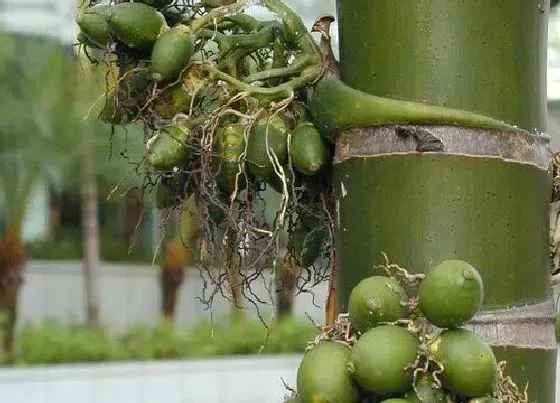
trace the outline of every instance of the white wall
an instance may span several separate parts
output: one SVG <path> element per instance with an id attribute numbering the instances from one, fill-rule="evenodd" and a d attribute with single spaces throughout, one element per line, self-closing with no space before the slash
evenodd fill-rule
<path id="1" fill-rule="evenodd" d="M 82 267 L 79 262 L 53 262 L 29 261 L 25 269 L 25 281 L 19 299 L 19 326 L 29 323 L 39 323 L 49 316 L 69 323 L 84 322 L 85 305 Z M 101 298 L 101 321 L 118 332 L 126 330 L 130 325 L 138 322 L 155 323 L 159 317 L 159 308 L 160 294 L 157 269 L 148 266 L 114 265 L 103 264 L 101 270 L 100 286 Z M 200 320 L 209 318 L 210 314 L 203 304 L 195 299 L 201 295 L 204 284 L 196 268 L 188 272 L 180 292 L 175 323 L 180 326 L 194 323 Z M 307 311 L 316 321 L 324 322 L 323 308 L 326 298 L 327 284 L 314 288 L 315 303 L 318 307 L 313 305 L 313 294 L 302 294 L 296 298 L 295 313 L 303 317 Z M 212 311 L 215 316 L 229 311 L 229 304 L 223 297 L 216 297 Z M 265 281 L 261 279 L 252 291 L 268 302 Z M 259 305 L 259 310 L 263 316 L 272 314 L 273 305 Z M 247 311 L 256 318 L 256 309 L 250 305 Z"/>
<path id="2" fill-rule="evenodd" d="M 41 180 L 34 188 L 31 195 L 26 212 L 27 212 L 23 223 L 23 230 L 22 237 L 24 241 L 28 241 L 40 239 L 45 239 L 49 234 L 50 206 L 49 208 L 50 199 L 49 190 L 47 184 Z"/>
<path id="3" fill-rule="evenodd" d="M 0 370 L 0 390 L 2 403 L 153 403 L 157 402 L 168 403 L 279 403 L 283 401 L 284 391 L 282 378 L 291 385 L 295 385 L 295 378 L 301 355 L 291 356 L 236 358 L 147 363 L 86 365 L 74 365 L 44 368 Z"/>

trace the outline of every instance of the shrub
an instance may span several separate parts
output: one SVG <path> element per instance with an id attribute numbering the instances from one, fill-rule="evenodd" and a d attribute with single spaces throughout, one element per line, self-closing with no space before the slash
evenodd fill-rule
<path id="1" fill-rule="evenodd" d="M 123 335 L 113 336 L 105 329 L 97 329 L 84 326 L 66 326 L 54 321 L 47 321 L 37 326 L 25 326 L 17 337 L 18 364 L 25 365 L 94 362 L 117 361 L 133 361 L 238 355 L 263 354 L 299 353 L 304 352 L 308 341 L 313 340 L 317 334 L 315 327 L 306 319 L 284 318 L 272 324 L 268 330 L 259 320 L 236 319 L 226 316 L 212 321 L 207 320 L 186 328 L 174 329 L 161 322 L 153 326 L 140 324 L 132 327 Z"/>

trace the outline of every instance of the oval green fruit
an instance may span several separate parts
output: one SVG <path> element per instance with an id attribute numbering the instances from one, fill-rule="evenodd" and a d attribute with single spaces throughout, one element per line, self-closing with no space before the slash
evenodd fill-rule
<path id="1" fill-rule="evenodd" d="M 301 123 L 294 130 L 291 137 L 291 147 L 290 154 L 293 166 L 301 173 L 307 175 L 314 175 L 321 171 L 328 162 L 330 157 L 330 150 L 318 131 L 312 123 Z"/>
<path id="2" fill-rule="evenodd" d="M 417 381 L 413 389 L 406 394 L 408 401 L 412 403 L 448 403 L 444 391 L 440 389 L 434 389 L 433 382 L 433 377 L 430 375 L 425 375 Z"/>
<path id="3" fill-rule="evenodd" d="M 80 44 L 84 45 L 91 48 L 98 49 L 103 49 L 103 47 L 91 41 L 84 33 L 80 31 L 77 35 L 77 43 Z"/>
<path id="4" fill-rule="evenodd" d="M 156 186 L 155 195 L 155 204 L 157 209 L 164 209 L 175 206 L 187 198 L 187 193 L 186 186 L 188 179 L 188 174 L 185 172 L 178 172 L 169 177 L 163 177 Z"/>
<path id="5" fill-rule="evenodd" d="M 444 368 L 440 378 L 445 389 L 463 397 L 477 397 L 493 392 L 497 376 L 497 363 L 493 352 L 489 345 L 473 332 L 463 329 L 454 329 L 444 331 L 428 344 L 428 349 L 430 353 Z"/>
<path id="6" fill-rule="evenodd" d="M 354 329 L 363 334 L 381 322 L 393 322 L 407 317 L 408 311 L 406 304 L 408 300 L 407 294 L 404 288 L 395 280 L 391 278 L 383 276 L 371 276 L 360 281 L 351 291 L 348 303 L 348 311 L 351 324 Z"/>
<path id="7" fill-rule="evenodd" d="M 124 66 L 119 69 L 119 79 L 118 88 L 119 100 L 122 105 L 123 103 L 133 105 L 137 108 L 144 105 L 147 100 L 150 96 L 149 88 L 152 83 L 150 79 L 149 67 L 146 61 L 140 61 L 133 65 Z"/>
<path id="8" fill-rule="evenodd" d="M 293 184 L 295 178 L 296 182 L 296 187 L 298 179 L 295 171 L 289 169 L 289 165 L 285 163 L 282 166 L 286 179 L 287 189 L 289 193 L 291 193 Z M 273 172 L 267 180 L 267 184 L 278 193 L 283 194 L 283 183 L 280 176 Z"/>
<path id="9" fill-rule="evenodd" d="M 315 263 L 320 256 L 322 246 L 327 234 L 319 227 L 310 229 L 300 225 L 290 234 L 292 239 L 292 252 L 299 266 L 303 268 L 309 267 Z"/>
<path id="10" fill-rule="evenodd" d="M 115 89 L 107 94 L 105 100 L 104 105 L 102 109 L 99 114 L 99 119 L 106 123 L 113 125 L 124 125 L 131 122 L 131 120 L 128 114 L 121 108 L 117 108 L 117 101 Z"/>
<path id="11" fill-rule="evenodd" d="M 161 119 L 171 119 L 181 113 L 188 113 L 192 100 L 192 96 L 183 88 L 183 84 L 180 83 L 164 90 L 154 102 L 154 111 Z"/>
<path id="12" fill-rule="evenodd" d="M 266 182 L 274 172 L 274 168 L 273 163 L 268 155 L 268 151 L 276 156 L 281 165 L 287 160 L 287 128 L 284 119 L 278 115 L 274 115 L 269 118 L 264 118 L 256 123 L 248 138 L 247 153 L 248 170 L 254 175 L 256 179 L 262 182 Z"/>
<path id="13" fill-rule="evenodd" d="M 390 399 L 384 400 L 380 403 L 409 403 L 411 402 L 407 399 L 403 398 L 392 398 Z"/>
<path id="14" fill-rule="evenodd" d="M 107 12 L 106 19 L 109 25 L 111 32 L 120 42 L 124 43 L 130 47 L 142 50 L 150 50 L 158 37 L 167 27 L 164 17 L 154 8 L 145 4 L 136 2 L 134 3 L 120 3 L 112 6 Z"/>
<path id="15" fill-rule="evenodd" d="M 198 69 L 191 66 L 183 76 L 181 82 L 163 91 L 154 102 L 154 110 L 158 116 L 164 119 L 171 119 L 180 113 L 188 114 L 190 110 L 191 106 L 195 106 L 200 97 L 200 91 L 203 87 L 204 81 L 201 76 L 201 73 Z"/>
<path id="16" fill-rule="evenodd" d="M 175 125 L 159 131 L 148 146 L 148 162 L 154 169 L 164 171 L 171 171 L 176 167 L 180 167 L 186 162 L 188 155 L 187 149 L 185 142 L 190 136 L 190 129 L 182 126 Z"/>
<path id="17" fill-rule="evenodd" d="M 324 341 L 314 347 L 306 352 L 297 372 L 297 392 L 301 403 L 354 403 L 358 401 L 358 391 L 351 379 L 350 375 L 347 371 L 347 364 L 351 352 L 350 347 L 339 342 L 329 341 Z"/>
<path id="18" fill-rule="evenodd" d="M 475 398 L 468 401 L 468 403 L 500 403 L 500 400 L 496 398 L 490 397 L 478 397 L 480 398 Z"/>
<path id="19" fill-rule="evenodd" d="M 217 156 L 213 159 L 216 175 L 216 179 L 218 184 L 223 191 L 230 194 L 235 190 L 237 180 L 237 189 L 240 190 L 245 186 L 245 179 L 243 175 L 241 157 L 245 149 L 244 125 L 239 124 L 228 124 L 217 129 L 216 136 L 216 152 Z"/>
<path id="20" fill-rule="evenodd" d="M 192 57 L 194 50 L 194 37 L 190 29 L 184 25 L 177 25 L 160 35 L 153 47 L 151 57 L 151 61 L 152 77 L 154 81 L 159 82 L 176 79 L 186 67 Z"/>
<path id="21" fill-rule="evenodd" d="M 413 382 L 413 369 L 409 367 L 416 361 L 419 342 L 414 335 L 402 327 L 390 325 L 383 325 L 374 328 L 363 334 L 354 345 L 351 352 L 349 364 L 349 369 L 354 380 L 367 392 L 382 396 L 390 396 L 401 395 L 410 390 Z"/>
<path id="22" fill-rule="evenodd" d="M 179 201 L 170 185 L 167 183 L 162 181 L 156 185 L 155 196 L 155 204 L 157 209 L 159 210 L 168 208 L 178 204 Z"/>
<path id="23" fill-rule="evenodd" d="M 483 298 L 483 285 L 481 277 L 477 270 L 465 261 L 450 259 L 442 262 L 429 270 L 419 287 L 419 306 L 425 317 L 433 324 L 439 327 L 446 328 L 456 327 L 471 319 L 481 306 Z"/>
<path id="24" fill-rule="evenodd" d="M 110 40 L 110 29 L 106 19 L 106 14 L 109 8 L 107 5 L 99 5 L 97 6 L 89 7 L 84 12 L 79 14 L 76 21 L 81 31 L 89 41 L 99 47 L 104 48 Z"/>

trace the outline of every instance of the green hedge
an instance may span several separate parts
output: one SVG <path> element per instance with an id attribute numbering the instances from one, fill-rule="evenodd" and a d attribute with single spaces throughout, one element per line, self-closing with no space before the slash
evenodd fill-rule
<path id="1" fill-rule="evenodd" d="M 301 353 L 305 350 L 307 343 L 315 338 L 317 331 L 308 319 L 282 319 L 273 324 L 268 332 L 261 322 L 254 320 L 233 319 L 225 317 L 220 320 L 205 321 L 193 326 L 180 329 L 173 329 L 162 324 L 154 326 L 142 325 L 133 326 L 126 334 L 117 337 L 111 336 L 105 329 L 94 329 L 83 326 L 65 326 L 53 320 L 37 326 L 26 327 L 18 334 L 17 343 L 18 359 L 15 365 L 26 365 L 115 361 L 129 361 L 221 356 L 255 354 L 260 352 L 264 354 Z M 15 364 L 2 360 L 3 365 Z"/>

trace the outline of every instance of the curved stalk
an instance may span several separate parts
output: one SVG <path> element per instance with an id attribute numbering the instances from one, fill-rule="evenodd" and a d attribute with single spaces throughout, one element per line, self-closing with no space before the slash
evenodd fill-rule
<path id="1" fill-rule="evenodd" d="M 199 33 L 199 37 L 214 40 L 218 45 L 220 51 L 226 54 L 233 50 L 244 49 L 256 50 L 261 48 L 268 47 L 274 40 L 278 32 L 282 28 L 278 23 L 273 25 L 267 25 L 256 33 L 246 34 L 240 34 L 228 35 L 208 29 L 206 29 Z"/>
<path id="2" fill-rule="evenodd" d="M 225 16 L 222 23 L 218 24 L 218 30 L 223 28 L 228 29 L 232 27 L 237 27 L 247 33 L 254 32 L 259 30 L 263 23 L 256 19 L 244 13 L 236 13 L 238 14 L 229 15 Z"/>
<path id="3" fill-rule="evenodd" d="M 274 87 L 266 88 L 253 86 L 227 74 L 213 67 L 210 70 L 210 78 L 216 80 L 222 80 L 235 89 L 236 92 L 245 92 L 250 96 L 254 97 L 262 101 L 272 101 L 284 99 L 290 97 L 295 90 L 310 84 L 316 80 L 321 75 L 321 66 L 312 66 L 303 70 L 300 76 L 292 79 L 287 82 Z"/>
<path id="4" fill-rule="evenodd" d="M 257 81 L 261 81 L 273 78 L 278 78 L 296 75 L 301 73 L 304 69 L 313 63 L 312 58 L 307 55 L 303 55 L 298 57 L 297 57 L 291 65 L 286 67 L 274 68 L 258 72 L 246 77 L 245 82 L 249 83 Z"/>

